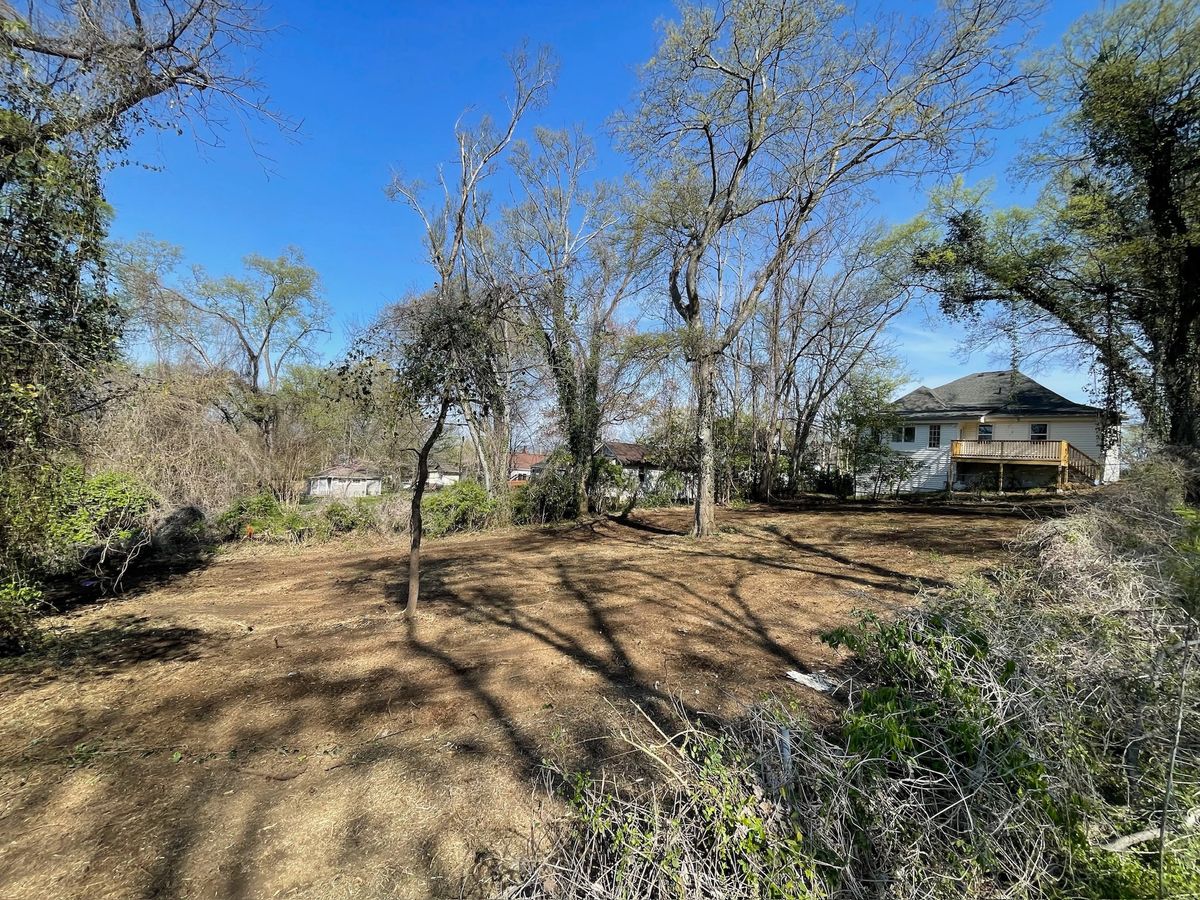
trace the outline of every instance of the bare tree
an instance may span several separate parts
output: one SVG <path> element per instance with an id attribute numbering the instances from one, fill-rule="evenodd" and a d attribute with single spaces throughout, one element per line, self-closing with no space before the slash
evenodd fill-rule
<path id="1" fill-rule="evenodd" d="M 667 281 L 673 308 L 687 329 L 685 351 L 692 366 L 697 400 L 696 434 L 699 474 L 694 531 L 699 537 L 714 531 L 713 427 L 716 365 L 778 275 L 793 262 L 810 219 L 833 194 L 854 190 L 875 178 L 942 170 L 971 161 L 982 149 L 981 134 L 1023 82 L 1011 70 L 1017 46 L 1008 43 L 1010 31 L 1024 32 L 1025 0 L 951 0 L 929 19 L 910 19 L 880 10 L 871 16 L 850 12 L 827 0 L 726 0 L 715 7 L 684 5 L 679 20 L 668 24 L 654 59 L 643 68 L 638 109 L 618 123 L 624 142 L 652 181 L 647 214 L 672 259 Z M 718 311 L 711 284 L 716 248 L 734 230 L 760 244 L 742 292 Z"/>
<path id="2" fill-rule="evenodd" d="M 454 129 L 458 152 L 457 176 L 451 180 L 443 170 L 438 173 L 441 201 L 428 207 L 424 199 L 424 185 L 395 176 L 388 188 L 389 197 L 406 203 L 419 217 L 424 227 L 426 244 L 440 289 L 455 290 L 463 301 L 480 309 L 490 304 L 490 320 L 499 334 L 502 350 L 509 343 L 511 321 L 502 308 L 511 298 L 508 289 L 495 277 L 487 224 L 487 199 L 480 186 L 495 172 L 497 161 L 514 139 L 519 122 L 527 112 L 544 102 L 554 79 L 555 65 L 547 49 L 532 57 L 522 48 L 509 59 L 514 91 L 508 103 L 508 118 L 499 126 L 485 115 L 473 129 L 458 123 Z M 491 491 L 506 490 L 509 423 L 507 392 L 496 392 L 485 410 L 463 409 L 486 486 Z M 494 374 L 496 383 L 509 383 L 513 372 L 500 366 Z"/>
<path id="3" fill-rule="evenodd" d="M 245 48 L 256 49 L 264 32 L 258 5 L 240 0 L 90 0 L 16 3 L 0 0 L 0 70 L 9 104 L 34 125 L 24 136 L 26 141 L 51 142 L 98 132 L 112 133 L 147 127 L 175 130 L 202 121 L 206 127 L 220 124 L 219 106 L 287 124 L 269 109 L 256 78 L 245 66 Z M 22 140 L 16 131 L 5 130 L 10 140 Z"/>
<path id="4" fill-rule="evenodd" d="M 287 248 L 277 259 L 251 254 L 244 259 L 245 275 L 212 277 L 196 266 L 189 277 L 175 280 L 172 269 L 182 255 L 178 249 L 147 240 L 121 248 L 114 269 L 146 338 L 155 349 L 160 363 L 168 360 L 187 361 L 208 374 L 228 372 L 233 375 L 227 395 L 237 412 L 256 426 L 268 458 L 273 450 L 279 413 L 275 400 L 284 368 L 312 358 L 316 338 L 327 331 L 329 309 L 322 297 L 319 277 L 298 248 Z"/>

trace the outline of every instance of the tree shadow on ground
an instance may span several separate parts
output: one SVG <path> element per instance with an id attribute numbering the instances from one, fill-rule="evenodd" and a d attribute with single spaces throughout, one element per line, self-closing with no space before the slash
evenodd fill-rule
<path id="1" fill-rule="evenodd" d="M 662 723 L 676 717 L 707 718 L 782 684 L 802 703 L 804 690 L 783 680 L 786 669 L 812 672 L 811 636 L 839 622 L 851 602 L 880 607 L 911 602 L 912 575 L 884 565 L 886 555 L 859 560 L 825 547 L 824 532 L 809 541 L 800 521 L 773 533 L 757 510 L 733 518 L 746 532 L 702 543 L 676 539 L 685 515 L 656 512 L 646 519 L 430 543 L 422 578 L 422 604 L 415 623 L 399 617 L 408 565 L 402 553 L 368 551 L 348 558 L 309 558 L 310 572 L 290 561 L 280 580 L 298 595 L 305 580 L 321 580 L 321 588 L 286 609 L 286 620 L 221 638 L 132 616 L 77 635 L 58 669 L 66 687 L 54 705 L 48 691 L 21 693 L 11 708 L 29 710 L 31 726 L 8 742 L 17 757 L 34 730 L 49 758 L 10 799 L 0 833 L 12 860 L 21 862 L 26 897 L 42 859 L 69 860 L 76 867 L 64 882 L 81 897 L 101 883 L 134 896 L 454 896 L 456 864 L 470 865 L 476 824 L 515 832 L 530 815 L 530 781 L 548 757 L 575 771 L 634 767 L 636 758 L 613 730 L 645 724 L 633 704 Z M 217 572 L 234 603 L 251 602 L 264 588 L 255 578 L 260 560 L 241 561 Z M 105 747 L 85 769 L 66 769 L 62 761 L 82 745 Z M 888 537 L 869 532 L 870 553 Z M 370 882 L 334 881 L 349 872 Z M 413 870 L 429 874 L 415 889 Z"/>
<path id="2" fill-rule="evenodd" d="M 0 672 L 47 680 L 61 676 L 64 669 L 70 669 L 72 676 L 104 677 L 148 663 L 193 660 L 203 649 L 213 643 L 212 637 L 198 629 L 184 626 L 156 624 L 146 616 L 124 615 L 100 625 L 77 628 L 50 629 L 42 646 L 30 653 L 3 661 Z"/>

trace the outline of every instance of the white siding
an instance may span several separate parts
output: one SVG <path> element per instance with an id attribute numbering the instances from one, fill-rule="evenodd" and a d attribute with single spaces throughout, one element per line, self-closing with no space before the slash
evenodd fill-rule
<path id="1" fill-rule="evenodd" d="M 900 493 L 910 493 L 945 490 L 947 486 L 951 441 L 959 437 L 958 424 L 953 422 L 919 424 L 915 425 L 915 441 L 911 443 L 888 441 L 890 449 L 909 455 L 917 464 L 916 471 L 900 484 Z M 930 424 L 941 425 L 940 446 L 933 448 L 928 446 Z M 859 486 L 860 493 L 874 493 L 874 484 L 869 476 Z M 885 494 L 891 491 L 893 485 L 883 485 L 880 492 Z"/>
<path id="2" fill-rule="evenodd" d="M 322 497 L 346 497 L 377 496 L 381 494 L 382 484 L 381 479 L 349 479 L 324 477 L 309 479 L 309 496 Z"/>
<path id="3" fill-rule="evenodd" d="M 887 445 L 893 450 L 910 455 L 918 464 L 917 472 L 901 484 L 901 493 L 940 491 L 946 488 L 950 462 L 950 443 L 960 437 L 971 440 L 978 439 L 978 418 L 959 422 L 925 423 L 915 425 L 915 441 L 906 443 L 891 441 L 888 434 Z M 1047 424 L 1047 440 L 1054 441 L 1064 440 L 1104 466 L 1102 477 L 1104 481 L 1116 481 L 1119 474 L 1119 447 L 1113 446 L 1105 453 L 1101 448 L 1097 417 L 1063 417 L 1046 416 L 1021 418 L 986 418 L 985 422 L 993 425 L 993 440 L 1030 440 L 1030 424 Z M 929 424 L 941 424 L 941 446 L 937 448 L 928 447 Z M 858 486 L 860 494 L 872 494 L 875 488 L 871 478 L 865 475 Z M 881 494 L 891 492 L 892 485 L 882 485 Z"/>
<path id="4" fill-rule="evenodd" d="M 993 424 L 993 439 L 998 440 L 1030 440 L 1030 425 L 1035 424 L 1047 424 L 1047 439 L 1052 441 L 1065 440 L 1098 462 L 1101 458 L 1101 454 L 1097 419 L 1093 417 L 1079 418 L 1059 418 L 1047 416 L 1015 419 L 987 418 L 986 421 Z"/>
<path id="5" fill-rule="evenodd" d="M 1030 440 L 1030 424 L 1047 424 L 1047 440 L 1064 440 L 1097 462 L 1104 464 L 1103 481 L 1116 481 L 1119 474 L 1119 448 L 1115 443 L 1106 451 L 1101 448 L 1099 421 L 1096 417 L 1055 417 L 1048 416 L 1040 418 L 1034 417 L 1015 419 L 987 419 L 994 424 L 994 439 Z"/>

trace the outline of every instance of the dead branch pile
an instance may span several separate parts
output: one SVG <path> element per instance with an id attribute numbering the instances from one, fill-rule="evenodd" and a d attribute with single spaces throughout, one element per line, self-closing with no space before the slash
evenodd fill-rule
<path id="1" fill-rule="evenodd" d="M 1181 504 L 1185 473 L 1161 463 L 1082 506 L 1071 516 L 1034 527 L 1004 570 L 940 595 L 895 623 L 867 617 L 827 638 L 856 652 L 856 673 L 840 696 L 847 704 L 837 726 L 821 730 L 780 702 L 767 703 L 722 730 L 689 723 L 653 742 L 626 737 L 660 777 L 642 782 L 602 775 L 594 779 L 560 773 L 556 783 L 570 813 L 546 824 L 541 847 L 489 892 L 515 898 L 801 897 L 890 898 L 1160 897 L 1200 895 L 1200 660 L 1197 602 L 1200 585 L 1200 518 Z"/>

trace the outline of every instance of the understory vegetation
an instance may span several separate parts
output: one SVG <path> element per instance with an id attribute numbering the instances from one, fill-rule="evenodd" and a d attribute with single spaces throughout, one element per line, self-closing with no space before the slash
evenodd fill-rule
<path id="1" fill-rule="evenodd" d="M 1200 515 L 1183 504 L 1186 479 L 1179 466 L 1159 462 L 1081 505 L 1072 515 L 1032 527 L 1009 566 L 928 598 L 924 605 L 890 622 L 869 616 L 825 636 L 828 643 L 855 651 L 854 659 L 834 697 L 841 709 L 831 725 L 817 724 L 796 706 L 771 699 L 725 727 L 703 724 L 679 707 L 680 727 L 663 726 L 651 740 L 632 727 L 624 736 L 655 779 L 551 770 L 568 812 L 547 823 L 544 844 L 489 891 L 522 898 L 813 897 L 876 898 L 1135 898 L 1200 896 Z"/>
<path id="2" fill-rule="evenodd" d="M 81 467 L 44 465 L 5 472 L 0 487 L 0 535 L 5 551 L 0 560 L 0 655 L 31 649 L 39 644 L 38 613 L 50 608 L 45 596 L 45 582 L 68 577 L 79 579 L 84 587 L 106 589 L 118 582 L 135 559 L 149 546 L 161 510 L 155 496 L 135 479 L 112 471 L 87 476 Z"/>

